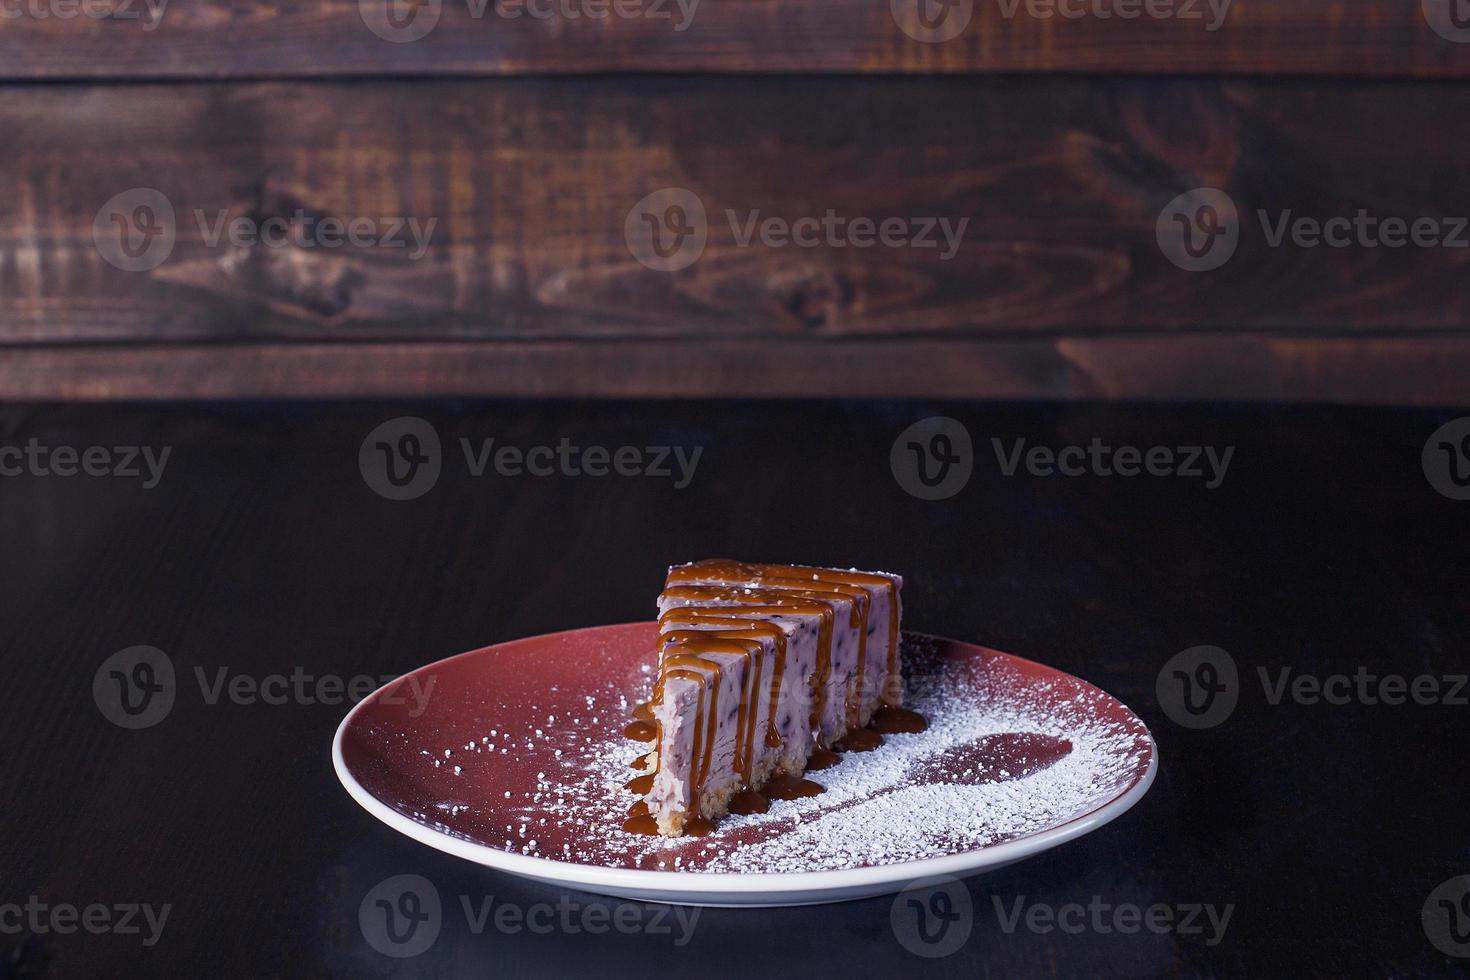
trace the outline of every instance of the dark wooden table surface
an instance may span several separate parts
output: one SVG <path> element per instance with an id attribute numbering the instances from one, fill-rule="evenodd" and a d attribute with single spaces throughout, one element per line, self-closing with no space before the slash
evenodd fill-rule
<path id="1" fill-rule="evenodd" d="M 1289 695 L 1273 704 L 1256 671 L 1449 677 L 1466 672 L 1470 639 L 1470 506 L 1436 492 L 1420 466 L 1425 440 L 1457 411 L 1316 408 L 775 403 L 497 403 L 10 407 L 0 410 L 0 446 L 170 448 L 161 480 L 30 472 L 0 477 L 0 639 L 9 695 L 0 711 L 0 977 L 190 977 L 687 976 L 1465 976 L 1467 963 L 1435 948 L 1420 916 L 1433 891 L 1470 868 L 1464 705 L 1305 704 Z M 639 933 L 473 929 L 459 904 L 570 907 L 574 924 L 620 903 L 529 883 L 463 863 L 394 834 L 358 808 L 336 783 L 327 749 L 345 706 L 293 694 L 281 705 L 206 695 L 196 678 L 347 677 L 398 673 L 447 654 L 522 635 L 648 617 L 666 563 L 710 554 L 878 566 L 906 572 L 908 625 L 1035 658 L 1086 677 L 1132 705 L 1155 731 L 1163 766 L 1149 796 L 1114 824 L 1041 856 L 967 883 L 974 911 L 969 939 L 949 957 L 919 958 L 899 942 L 888 898 L 806 909 L 701 912 L 688 941 L 655 931 L 654 907 L 634 906 Z M 1033 444 L 1236 447 L 1225 479 L 1215 490 L 1190 477 L 1003 476 L 989 440 L 1021 437 Z M 470 476 L 457 441 L 493 438 L 497 445 L 703 446 L 695 477 L 683 490 L 658 477 Z M 954 498 L 925 503 L 905 491 L 890 471 L 889 448 L 906 425 L 939 413 L 962 420 L 975 440 L 974 475 Z M 411 413 L 431 421 L 446 447 L 438 484 L 414 501 L 385 500 L 361 476 L 358 448 L 375 425 Z M 1231 909 L 1225 934 L 1006 930 L 995 906 L 1073 905 Z M 385 957 L 365 941 L 357 910 L 377 882 L 409 872 L 430 879 L 445 902 L 443 929 L 430 950 L 409 960 Z M 1194 731 L 1171 721 L 1155 691 L 1160 668 L 1179 651 L 1204 643 L 1226 649 L 1241 669 L 1237 708 L 1220 726 Z M 174 705 L 157 725 L 129 731 L 105 719 L 93 694 L 94 675 L 110 654 L 139 644 L 162 649 L 178 671 Z M 162 931 L 124 932 L 119 904 L 169 908 Z M 99 934 L 55 928 L 100 902 Z"/>

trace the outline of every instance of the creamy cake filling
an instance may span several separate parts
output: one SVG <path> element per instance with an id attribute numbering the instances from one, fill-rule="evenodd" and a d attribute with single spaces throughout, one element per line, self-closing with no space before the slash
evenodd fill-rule
<path id="1" fill-rule="evenodd" d="M 801 777 L 807 769 L 826 768 L 841 759 L 832 750 L 868 751 L 883 742 L 870 723 L 890 731 L 915 730 L 923 720 L 896 707 L 901 695 L 899 649 L 900 577 L 883 573 L 714 560 L 672 567 L 660 603 L 659 675 L 650 704 L 638 706 L 625 734 L 652 745 L 634 767 L 650 770 L 627 785 L 644 797 L 630 809 L 625 830 L 674 836 L 709 832 L 711 821 L 729 812 L 763 812 L 767 798 L 789 798 L 822 792 L 819 785 Z M 875 718 L 881 703 L 888 714 Z"/>

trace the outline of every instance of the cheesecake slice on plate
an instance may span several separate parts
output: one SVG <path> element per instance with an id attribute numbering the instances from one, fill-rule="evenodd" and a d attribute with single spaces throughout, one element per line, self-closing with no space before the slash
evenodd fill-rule
<path id="1" fill-rule="evenodd" d="M 840 758 L 833 750 L 868 751 L 883 740 L 868 727 L 881 705 L 895 713 L 901 698 L 900 628 L 902 578 L 886 573 L 815 567 L 712 560 L 672 567 L 659 600 L 659 673 L 652 700 L 636 709 L 628 736 L 653 744 L 639 764 L 648 771 L 629 785 L 645 796 L 631 811 L 626 830 L 670 836 L 705 833 L 726 812 L 763 812 L 767 797 L 787 798 L 820 792 L 821 787 L 802 777 L 806 770 L 830 766 Z M 920 724 L 915 716 L 903 720 L 908 728 Z"/>

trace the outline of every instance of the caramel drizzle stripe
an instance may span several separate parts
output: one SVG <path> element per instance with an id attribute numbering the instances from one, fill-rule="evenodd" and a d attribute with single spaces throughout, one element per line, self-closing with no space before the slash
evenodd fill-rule
<path id="1" fill-rule="evenodd" d="M 667 582 L 682 582 L 705 578 L 721 577 L 733 581 L 753 581 L 774 573 L 779 576 L 809 574 L 821 581 L 858 585 L 880 585 L 887 594 L 889 612 L 888 647 L 886 670 L 890 677 L 898 673 L 899 639 L 899 588 L 893 576 L 880 573 L 796 565 L 789 566 L 738 562 L 727 559 L 710 559 L 671 568 L 667 577 Z M 858 693 L 860 705 L 862 690 L 859 686 Z"/>
<path id="2" fill-rule="evenodd" d="M 674 649 L 693 656 L 705 656 L 714 653 L 742 656 L 740 685 L 743 695 L 737 707 L 736 740 L 734 767 L 745 783 L 749 783 L 753 767 L 755 723 L 757 712 L 753 710 L 756 685 L 764 665 L 762 657 L 766 648 L 746 630 L 707 630 L 688 629 L 671 631 L 663 635 L 666 642 L 665 651 Z M 717 730 L 717 719 L 711 719 L 711 733 Z"/>
<path id="3" fill-rule="evenodd" d="M 699 607 L 675 607 L 659 617 L 660 632 L 669 637 L 676 627 L 690 628 L 690 623 L 705 623 L 711 626 L 726 627 L 718 635 L 730 635 L 735 632 L 752 632 L 768 636 L 773 640 L 775 651 L 775 663 L 770 686 L 768 715 L 765 744 L 773 749 L 780 745 L 780 733 L 777 726 L 779 698 L 787 661 L 787 633 L 779 624 L 760 620 L 743 619 L 735 616 L 715 614 Z M 753 699 L 756 680 L 752 679 L 748 695 Z M 753 746 L 755 719 L 751 716 L 751 746 Z"/>
<path id="4" fill-rule="evenodd" d="M 696 785 L 701 785 L 699 762 L 701 746 L 701 734 L 704 727 L 705 693 L 710 688 L 702 671 L 680 666 L 672 659 L 666 658 L 665 669 L 660 679 L 656 698 L 661 704 L 667 679 L 682 679 L 695 681 L 697 688 L 696 714 L 691 751 L 691 807 L 696 813 L 699 807 Z M 660 750 L 660 770 L 664 764 L 664 751 Z M 700 664 L 705 663 L 695 656 L 687 659 Z M 660 739 L 662 736 L 662 725 L 660 725 Z"/>
<path id="5" fill-rule="evenodd" d="M 856 726 L 865 681 L 868 615 L 871 596 L 864 587 L 843 582 L 832 582 L 798 576 L 761 573 L 744 581 L 756 583 L 753 587 L 743 586 L 737 581 L 726 581 L 723 576 L 712 576 L 707 585 L 716 587 L 796 593 L 826 599 L 828 593 L 848 599 L 853 603 L 848 624 L 859 629 L 854 705 L 847 705 L 847 727 Z M 831 674 L 831 635 L 823 647 L 825 654 L 819 661 L 817 701 L 813 715 L 815 728 L 824 708 Z M 683 575 L 680 581 L 696 576 L 691 572 Z M 682 568 L 696 570 L 697 565 Z M 814 584 L 828 588 L 813 588 Z M 782 570 L 787 566 L 774 566 Z"/>
<path id="6" fill-rule="evenodd" d="M 825 706 L 827 681 L 831 672 L 831 667 L 835 603 L 830 593 L 803 589 L 693 585 L 679 585 L 664 589 L 663 597 L 724 604 L 742 608 L 763 607 L 777 614 L 796 612 L 819 615 L 818 662 L 814 679 L 817 683 L 809 725 L 817 730 Z"/>
<path id="7" fill-rule="evenodd" d="M 696 654 L 681 653 L 666 657 L 667 671 L 665 676 L 694 680 L 698 686 L 698 702 L 694 730 L 694 740 L 691 752 L 691 812 L 698 813 L 700 809 L 700 797 L 711 766 L 719 703 L 719 664 L 706 660 Z M 710 670 L 714 676 L 710 678 L 700 671 L 692 669 L 695 665 Z M 706 694 L 709 702 L 706 710 Z"/>

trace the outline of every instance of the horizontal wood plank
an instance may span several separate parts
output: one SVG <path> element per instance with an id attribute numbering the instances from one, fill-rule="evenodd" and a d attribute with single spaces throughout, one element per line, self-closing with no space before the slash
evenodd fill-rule
<path id="1" fill-rule="evenodd" d="M 888 397 L 994 399 L 1216 400 L 1470 406 L 1470 339 L 1348 338 L 1280 339 L 1253 335 L 909 341 L 736 340 L 715 342 L 590 341 L 414 344 L 312 344 L 27 348 L 0 353 L 0 399 L 12 401 L 395 397 L 680 398 L 737 397 Z"/>
<path id="2" fill-rule="evenodd" d="M 631 72 L 1041 72 L 1210 73 L 1464 77 L 1470 70 L 1469 28 L 1458 28 L 1451 0 L 952 0 L 831 0 L 427 0 L 61 0 L 8 0 L 0 24 L 0 74 L 7 78 L 126 78 L 319 77 L 368 74 L 488 74 Z"/>
<path id="3" fill-rule="evenodd" d="M 1283 217 L 1435 219 L 1448 236 L 1470 211 L 1470 186 L 1461 177 L 1470 149 L 1470 89 L 1436 83 L 1223 82 L 1210 80 L 984 79 L 732 79 L 724 78 L 284 84 L 11 87 L 0 93 L 0 128 L 15 135 L 2 166 L 9 193 L 0 197 L 0 344 L 519 341 L 575 339 L 900 338 L 1250 331 L 1283 336 L 1393 332 L 1454 333 L 1470 329 L 1470 293 L 1463 286 L 1470 248 L 1271 245 L 1272 225 Z M 1238 250 L 1220 269 L 1186 272 L 1165 258 L 1156 226 L 1171 198 L 1202 185 L 1227 191 L 1242 216 Z M 686 189 L 708 215 L 705 249 L 687 268 L 659 272 L 635 256 L 642 219 L 669 219 L 664 206 L 637 207 L 644 196 L 669 187 Z M 851 245 L 845 226 L 805 247 L 750 235 L 753 221 L 826 217 L 898 221 L 905 236 L 928 235 L 934 247 Z M 116 219 L 139 248 L 138 188 L 157 190 L 176 216 L 166 260 L 146 271 L 124 271 Z M 355 222 L 404 246 L 325 247 L 311 237 L 321 218 Z M 274 247 L 209 240 L 222 219 L 283 231 L 291 221 L 306 237 Z M 418 256 L 405 218 L 432 232 Z M 935 218 L 964 229 L 951 250 Z"/>

